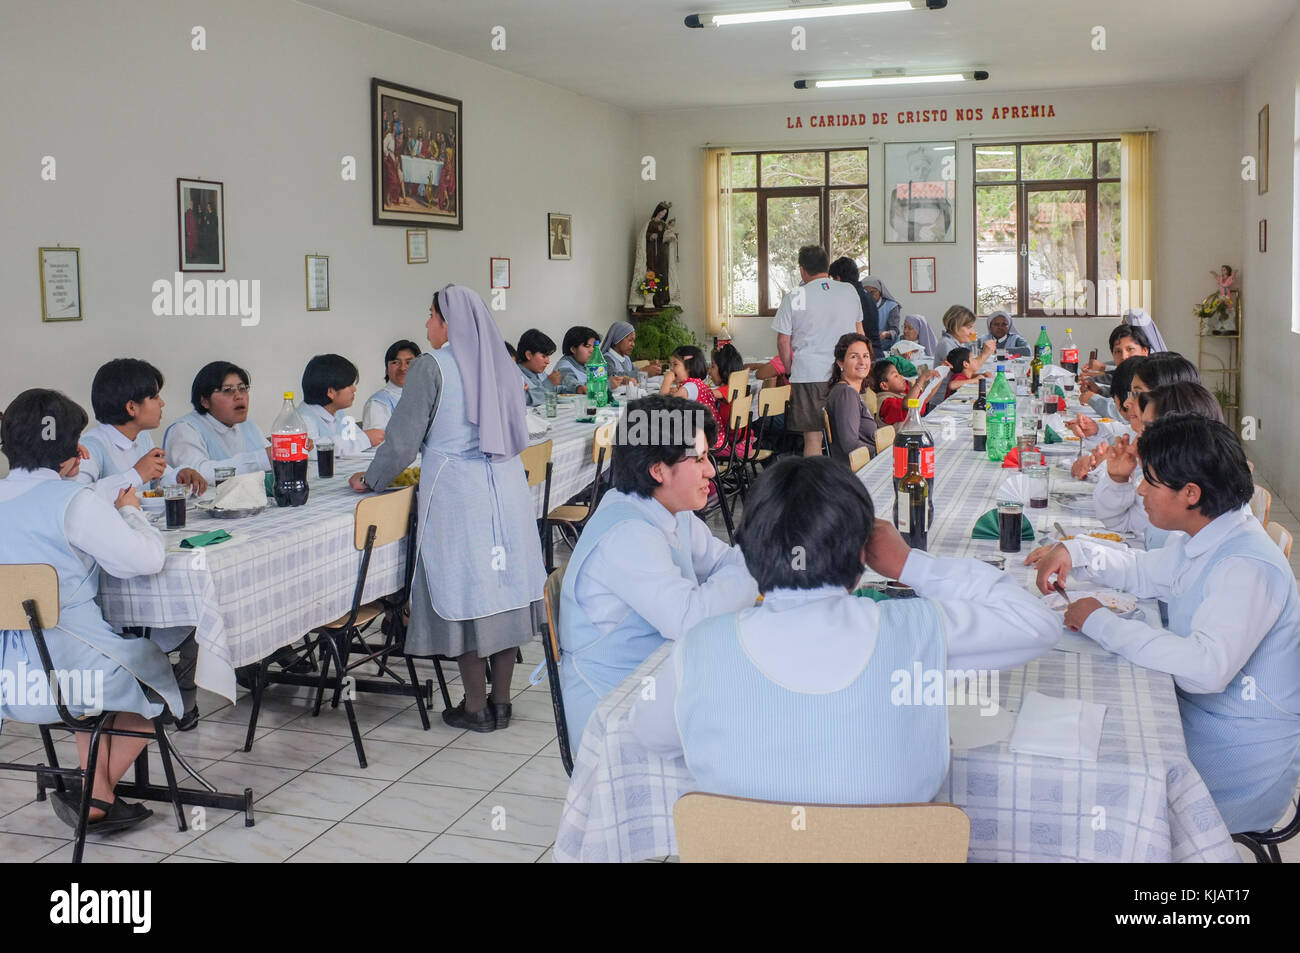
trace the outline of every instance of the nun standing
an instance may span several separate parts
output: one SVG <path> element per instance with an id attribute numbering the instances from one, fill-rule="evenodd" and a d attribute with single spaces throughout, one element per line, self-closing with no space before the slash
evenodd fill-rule
<path id="1" fill-rule="evenodd" d="M 510 692 L 516 649 L 532 639 L 535 619 L 541 619 L 544 572 L 534 506 L 519 453 L 528 443 L 523 390 L 502 338 L 482 298 L 472 290 L 450 284 L 435 295 L 426 327 L 432 350 L 411 363 L 400 400 L 389 423 L 386 438 L 365 474 L 354 474 L 350 482 L 356 492 L 386 488 L 417 451 L 422 449 L 416 544 L 419 548 L 411 595 L 411 622 L 404 650 L 416 658 L 438 655 L 457 658 L 465 696 L 457 707 L 443 712 L 443 720 L 452 727 L 484 732 L 507 728 L 511 715 Z M 491 659 L 493 675 L 491 698 L 487 694 L 485 660 Z"/>
<path id="2" fill-rule="evenodd" d="M 611 379 L 617 377 L 626 379 L 622 381 L 612 381 L 613 386 L 637 379 L 637 370 L 630 356 L 635 346 L 636 332 L 632 324 L 624 321 L 616 321 L 610 327 L 601 344 L 601 348 Z M 648 376 L 656 376 L 662 373 L 662 369 L 657 362 L 653 362 L 645 369 Z"/>
<path id="3" fill-rule="evenodd" d="M 882 347 L 888 347 L 902 338 L 902 317 L 901 306 L 879 278 L 870 275 L 861 282 L 876 304 L 879 320 L 879 336 Z"/>
<path id="4" fill-rule="evenodd" d="M 1019 334 L 1009 313 L 1004 310 L 998 310 L 990 313 L 986 321 L 988 332 L 979 342 L 980 346 L 991 340 L 995 343 L 997 352 L 1031 357 L 1033 350 L 1031 345 Z"/>

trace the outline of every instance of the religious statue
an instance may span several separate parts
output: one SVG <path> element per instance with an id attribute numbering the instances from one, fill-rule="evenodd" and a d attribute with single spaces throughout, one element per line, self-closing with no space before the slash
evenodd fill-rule
<path id="1" fill-rule="evenodd" d="M 644 297 L 640 288 L 647 273 L 653 273 L 658 279 L 658 289 L 653 294 L 652 302 L 655 308 L 661 308 L 679 301 L 680 293 L 675 274 L 670 266 L 669 247 L 674 249 L 673 263 L 677 263 L 676 250 L 678 239 L 675 219 L 668 218 L 672 203 L 664 201 L 657 205 L 644 230 L 638 233 L 636 255 L 629 296 L 629 307 L 644 307 Z"/>
<path id="2" fill-rule="evenodd" d="M 1217 292 L 1211 292 L 1195 309 L 1195 313 L 1202 319 L 1201 335 L 1237 335 L 1238 331 L 1237 300 L 1235 296 L 1238 290 L 1237 283 L 1240 276 L 1240 270 L 1235 272 L 1229 265 L 1224 265 L 1216 272 L 1211 272 L 1218 286 Z"/>

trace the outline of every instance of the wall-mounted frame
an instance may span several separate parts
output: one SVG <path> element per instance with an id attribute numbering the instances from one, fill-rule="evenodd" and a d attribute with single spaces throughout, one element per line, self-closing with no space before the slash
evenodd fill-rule
<path id="1" fill-rule="evenodd" d="M 83 319 L 79 267 L 79 248 L 40 247 L 38 253 L 41 287 L 42 322 L 79 321 Z"/>
<path id="2" fill-rule="evenodd" d="M 548 213 L 548 258 L 555 260 L 572 260 L 572 215 L 565 213 Z"/>
<path id="3" fill-rule="evenodd" d="M 1259 232 L 1258 243 L 1259 250 L 1262 254 L 1267 252 L 1267 219 L 1261 219 L 1258 224 L 1258 234 Z"/>
<path id="4" fill-rule="evenodd" d="M 490 259 L 490 288 L 495 289 L 510 289 L 510 258 L 494 257 Z"/>
<path id="5" fill-rule="evenodd" d="M 179 271 L 225 272 L 226 268 L 224 240 L 224 185 L 220 182 L 177 178 Z"/>
<path id="6" fill-rule="evenodd" d="M 887 197 L 885 217 L 885 243 L 956 243 L 955 196 L 956 142 L 904 142 L 885 144 L 885 186 Z"/>
<path id="7" fill-rule="evenodd" d="M 910 293 L 933 293 L 937 292 L 936 261 L 935 257 L 914 257 L 909 259 L 910 283 Z"/>
<path id="8" fill-rule="evenodd" d="M 407 229 L 406 237 L 407 263 L 428 263 L 428 232 L 424 229 Z"/>
<path id="9" fill-rule="evenodd" d="M 1258 149 L 1257 190 L 1260 195 L 1267 193 L 1269 185 L 1269 107 L 1267 103 L 1258 113 Z"/>
<path id="10" fill-rule="evenodd" d="M 462 102 L 457 99 L 371 78 L 372 203 L 374 225 L 420 225 L 425 227 L 463 229 L 463 207 Z"/>
<path id="11" fill-rule="evenodd" d="M 313 255 L 305 255 L 306 301 L 306 311 L 330 311 L 329 256 Z"/>

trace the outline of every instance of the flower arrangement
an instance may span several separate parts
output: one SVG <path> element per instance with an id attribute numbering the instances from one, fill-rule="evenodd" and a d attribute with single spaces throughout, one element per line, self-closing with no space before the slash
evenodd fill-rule
<path id="1" fill-rule="evenodd" d="M 1234 296 L 1236 277 L 1230 267 L 1225 264 L 1218 273 L 1213 273 L 1219 286 L 1218 290 L 1208 295 L 1193 307 L 1194 314 L 1201 320 L 1201 335 L 1232 334 L 1237 333 L 1236 310 L 1236 301 Z"/>
<path id="2" fill-rule="evenodd" d="M 645 275 L 637 287 L 638 291 L 641 295 L 652 295 L 663 289 L 663 280 L 652 270 L 647 270 Z"/>

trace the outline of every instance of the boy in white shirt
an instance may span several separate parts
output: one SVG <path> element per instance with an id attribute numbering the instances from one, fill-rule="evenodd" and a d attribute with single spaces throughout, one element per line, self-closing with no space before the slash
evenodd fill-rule
<path id="1" fill-rule="evenodd" d="M 298 409 L 307 426 L 307 436 L 312 442 L 332 441 L 338 455 L 356 455 L 383 441 L 382 432 L 377 437 L 361 429 L 345 412 L 354 404 L 359 371 L 351 361 L 337 354 L 315 355 L 307 364 L 302 377 L 303 402 Z M 315 459 L 315 448 L 310 451 L 310 458 Z"/>

